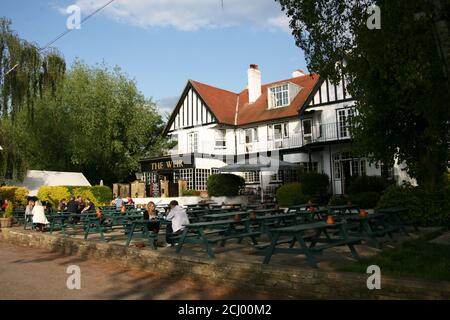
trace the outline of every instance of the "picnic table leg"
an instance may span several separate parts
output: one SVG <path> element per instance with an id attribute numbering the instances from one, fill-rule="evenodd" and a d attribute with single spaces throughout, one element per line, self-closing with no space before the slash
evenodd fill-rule
<path id="1" fill-rule="evenodd" d="M 279 239 L 279 233 L 277 232 L 272 236 L 272 240 L 270 245 L 266 250 L 266 255 L 264 259 L 263 264 L 268 264 L 270 261 L 273 254 L 275 250 L 276 245 Z"/>
<path id="2" fill-rule="evenodd" d="M 133 222 L 129 231 L 129 232 L 125 246 L 129 246 L 130 243 L 133 237 L 134 232 L 135 228 L 135 223 Z"/>
<path id="3" fill-rule="evenodd" d="M 199 229 L 199 235 L 201 239 L 202 239 L 209 257 L 212 258 L 216 257 L 215 256 L 210 243 L 208 241 L 202 229 Z"/>
<path id="4" fill-rule="evenodd" d="M 186 238 L 188 231 L 188 230 L 186 227 L 183 231 L 183 233 L 179 243 L 178 244 L 176 248 L 176 252 L 179 253 L 181 250 Z"/>
<path id="5" fill-rule="evenodd" d="M 353 244 L 347 244 L 347 245 L 350 250 L 353 257 L 358 260 L 360 259 L 360 257 L 355 248 Z M 347 229 L 344 223 L 343 225 L 342 223 L 341 228 L 341 234 L 343 238 L 343 239 L 347 241 L 349 239 Z"/>
<path id="6" fill-rule="evenodd" d="M 99 219 L 97 218 L 95 218 L 96 226 L 97 231 L 100 233 L 100 237 L 101 241 L 105 241 L 105 239 L 101 224 Z"/>
<path id="7" fill-rule="evenodd" d="M 85 232 L 84 239 L 87 240 L 90 230 L 91 224 L 89 220 L 87 224 L 86 224 L 84 228 Z"/>
<path id="8" fill-rule="evenodd" d="M 315 246 L 320 238 L 320 236 L 323 230 L 321 229 L 319 229 L 315 231 L 315 235 L 311 237 L 313 238 L 312 239 L 309 247 L 311 248 L 315 247 Z M 300 243 L 300 239 L 296 239 L 299 241 Z"/>
<path id="9" fill-rule="evenodd" d="M 308 263 L 311 267 L 316 268 L 318 268 L 316 261 L 313 254 L 310 250 L 311 247 L 313 247 L 312 244 L 309 248 L 305 241 L 303 235 L 305 235 L 301 232 L 300 232 L 295 235 L 295 236 L 297 239 L 307 258 Z M 313 241 L 316 240 L 315 238 Z"/>
<path id="10" fill-rule="evenodd" d="M 378 240 L 374 234 L 374 233 L 370 225 L 369 221 L 365 220 L 363 221 L 361 221 L 363 232 L 365 232 L 368 236 L 369 237 L 371 242 L 375 245 L 376 248 L 380 249 L 381 247 L 380 241 L 378 241 Z"/>

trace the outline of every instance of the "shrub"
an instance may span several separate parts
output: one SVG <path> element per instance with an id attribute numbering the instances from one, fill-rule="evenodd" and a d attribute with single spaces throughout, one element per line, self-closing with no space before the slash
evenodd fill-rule
<path id="1" fill-rule="evenodd" d="M 300 183 L 289 183 L 279 187 L 276 192 L 276 196 L 278 203 L 281 207 L 287 207 L 301 204 L 306 203 L 312 198 L 309 196 L 307 196 L 302 193 L 302 187 Z"/>
<path id="2" fill-rule="evenodd" d="M 59 203 L 60 200 L 64 199 L 69 200 L 70 196 L 70 194 L 67 188 L 68 187 L 58 186 L 44 186 L 39 188 L 37 196 L 38 197 L 40 201 L 46 201 L 51 203 L 53 207 L 57 207 Z"/>
<path id="3" fill-rule="evenodd" d="M 98 203 L 103 204 L 108 204 L 111 202 L 112 198 L 112 191 L 110 187 L 106 186 L 98 186 L 100 185 L 91 187 L 91 190 L 94 197 Z"/>
<path id="4" fill-rule="evenodd" d="M 183 190 L 182 195 L 183 196 L 200 196 L 200 191 L 188 189 L 187 190 Z"/>
<path id="5" fill-rule="evenodd" d="M 38 196 L 39 200 L 43 201 L 47 201 L 51 203 L 53 207 L 57 207 L 60 200 L 64 199 L 69 200 L 70 196 L 82 196 L 83 199 L 90 198 L 93 203 L 97 206 L 107 204 L 109 204 L 112 198 L 112 192 L 110 187 L 104 186 L 95 186 L 91 187 L 87 186 L 80 187 L 68 186 L 54 186 L 52 187 L 44 186 L 38 189 Z"/>
<path id="6" fill-rule="evenodd" d="M 26 198 L 29 192 L 27 188 L 23 187 L 9 186 L 2 186 L 4 187 L 0 187 L 0 199 L 5 200 L 3 199 L 7 199 L 17 206 L 25 206 L 27 202 Z"/>
<path id="7" fill-rule="evenodd" d="M 314 196 L 321 198 L 328 194 L 329 178 L 326 174 L 312 173 L 308 173 L 301 175 L 300 180 L 303 194 Z"/>
<path id="8" fill-rule="evenodd" d="M 377 205 L 378 208 L 399 207 L 404 207 L 409 209 L 412 217 L 417 223 L 423 226 L 450 226 L 450 187 L 443 188 L 435 192 L 428 192 L 423 190 L 418 187 L 406 186 L 390 186 L 383 194 Z"/>
<path id="9" fill-rule="evenodd" d="M 376 192 L 364 192 L 355 194 L 349 196 L 350 201 L 354 204 L 356 204 L 363 208 L 367 209 L 376 207 L 378 202 L 380 198 L 380 194 Z"/>
<path id="10" fill-rule="evenodd" d="M 217 174 L 209 176 L 207 183 L 208 192 L 210 196 L 237 196 L 241 188 L 245 185 L 245 181 L 242 177 L 232 174 Z"/>
<path id="11" fill-rule="evenodd" d="M 355 176 L 350 178 L 348 190 L 348 194 L 356 194 L 370 192 L 376 192 L 380 194 L 388 187 L 389 183 L 385 178 L 378 176 Z"/>

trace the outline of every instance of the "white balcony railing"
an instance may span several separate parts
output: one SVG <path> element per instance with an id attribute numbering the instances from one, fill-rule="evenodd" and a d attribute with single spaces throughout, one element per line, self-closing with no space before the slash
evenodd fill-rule
<path id="1" fill-rule="evenodd" d="M 330 123 L 326 124 L 317 124 L 311 127 L 311 131 L 307 132 L 301 131 L 284 138 L 265 141 L 259 141 L 248 144 L 238 143 L 237 150 L 238 154 L 242 153 L 263 152 L 275 150 L 298 148 L 314 143 L 330 142 L 340 140 L 347 140 L 351 138 L 349 127 L 342 123 Z M 212 154 L 219 155 L 231 155 L 235 154 L 235 148 L 234 143 L 232 146 L 218 147 L 214 141 L 199 141 L 196 148 L 185 148 L 178 146 L 173 149 L 168 151 L 168 155 L 191 153 L 195 150 L 196 153 Z"/>

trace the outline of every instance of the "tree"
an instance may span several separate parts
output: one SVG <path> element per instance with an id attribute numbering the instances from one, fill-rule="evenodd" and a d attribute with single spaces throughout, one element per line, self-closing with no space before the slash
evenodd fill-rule
<path id="1" fill-rule="evenodd" d="M 56 50 L 41 52 L 37 46 L 19 38 L 11 29 L 11 21 L 5 18 L 0 18 L 0 145 L 3 149 L 0 153 L 0 176 L 10 179 L 23 177 L 27 162 L 22 144 L 22 129 L 18 124 L 17 119 L 20 113 L 26 112 L 27 121 L 34 122 L 34 108 L 36 101 L 42 97 L 47 91 L 54 94 L 62 82 L 65 70 L 65 62 Z"/>
<path id="2" fill-rule="evenodd" d="M 406 163 L 408 173 L 416 178 L 422 187 L 431 190 L 437 187 L 444 172 L 449 158 L 450 119 L 448 75 L 448 39 L 443 39 L 442 16 L 436 13 L 448 12 L 448 1 L 420 0 L 411 2 L 386 0 L 371 1 L 367 0 L 353 1 L 327 0 L 279 0 L 289 19 L 297 45 L 305 51 L 308 65 L 311 70 L 335 81 L 339 80 L 342 74 L 346 74 L 350 80 L 347 88 L 355 100 L 359 116 L 355 117 L 354 139 L 359 151 L 370 155 L 371 160 L 393 165 L 394 157 Z M 381 29 L 369 29 L 366 23 L 372 12 L 369 7 L 374 3 L 381 9 Z M 437 43 L 441 43 L 442 50 L 437 50 Z M 437 10 L 436 2 L 441 6 Z"/>
<path id="3" fill-rule="evenodd" d="M 137 90 L 135 82 L 127 78 L 117 67 L 111 70 L 105 65 L 90 67 L 78 61 L 71 68 L 65 76 L 63 88 L 53 96 L 48 94 L 36 106 L 35 115 L 36 121 L 28 126 L 29 137 L 28 158 L 33 167 L 38 169 L 80 171 L 94 184 L 102 180 L 107 184 L 132 180 L 135 173 L 139 168 L 139 160 L 147 156 L 159 154 L 168 146 L 168 142 L 162 135 L 164 123 L 153 102 L 147 99 Z"/>

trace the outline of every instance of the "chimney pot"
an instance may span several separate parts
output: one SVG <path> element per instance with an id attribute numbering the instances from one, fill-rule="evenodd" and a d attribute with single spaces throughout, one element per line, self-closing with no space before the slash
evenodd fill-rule
<path id="1" fill-rule="evenodd" d="M 292 73 L 292 77 L 294 78 L 304 76 L 307 74 L 304 71 L 299 69 L 300 70 L 297 70 Z"/>

